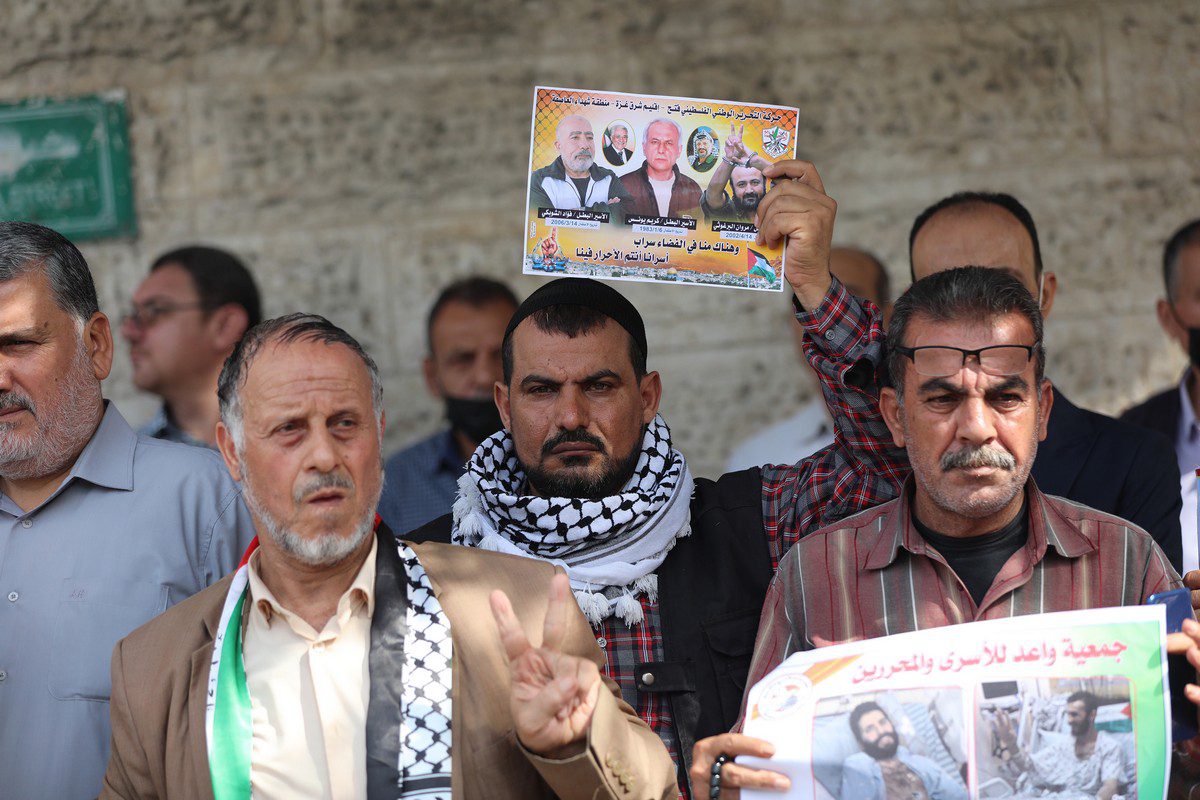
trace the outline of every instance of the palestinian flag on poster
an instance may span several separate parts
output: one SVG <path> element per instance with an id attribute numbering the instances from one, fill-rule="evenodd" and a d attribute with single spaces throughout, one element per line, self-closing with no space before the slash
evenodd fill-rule
<path id="1" fill-rule="evenodd" d="M 765 278 L 769 283 L 774 283 L 777 277 L 775 272 L 766 258 L 760 253 L 750 248 L 747 248 L 747 260 L 748 276 Z"/>

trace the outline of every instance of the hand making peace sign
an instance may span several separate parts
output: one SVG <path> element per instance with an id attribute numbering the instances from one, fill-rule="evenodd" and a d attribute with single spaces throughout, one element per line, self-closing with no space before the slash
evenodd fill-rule
<path id="1" fill-rule="evenodd" d="M 511 684 L 511 708 L 518 739 L 527 750 L 547 758 L 563 758 L 580 751 L 579 743 L 585 741 L 603 683 L 596 664 L 587 659 L 563 653 L 561 649 L 567 630 L 568 614 L 574 602 L 566 575 L 556 574 L 551 582 L 550 597 L 544 625 L 541 647 L 533 647 L 521 626 L 505 593 L 498 590 L 490 594 L 491 607 L 509 663 Z"/>

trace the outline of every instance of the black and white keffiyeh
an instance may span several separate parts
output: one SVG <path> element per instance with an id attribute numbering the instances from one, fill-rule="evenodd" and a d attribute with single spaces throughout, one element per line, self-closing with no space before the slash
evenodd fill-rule
<path id="1" fill-rule="evenodd" d="M 401 800 L 451 800 L 452 659 L 452 643 L 450 627 L 427 576 L 416 555 L 407 545 L 400 544 L 399 554 L 406 570 L 408 598 L 402 679 L 399 770 Z"/>
<path id="2" fill-rule="evenodd" d="M 631 626 L 643 620 L 638 594 L 656 600 L 658 579 L 654 573 L 678 539 L 690 534 L 690 502 L 695 486 L 684 456 L 672 447 L 670 431 L 659 415 L 647 428 L 633 476 L 620 493 L 597 500 L 558 497 L 544 498 L 521 493 L 526 490 L 526 476 L 519 464 L 510 434 L 504 429 L 483 442 L 475 452 L 459 482 L 459 496 L 453 507 L 453 543 L 550 561 L 565 568 L 582 611 L 594 626 L 613 613 Z"/>

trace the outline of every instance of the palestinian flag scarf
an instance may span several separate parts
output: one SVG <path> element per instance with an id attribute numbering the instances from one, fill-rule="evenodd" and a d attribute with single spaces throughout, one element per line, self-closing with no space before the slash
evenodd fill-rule
<path id="1" fill-rule="evenodd" d="M 452 747 L 452 643 L 450 627 L 425 572 L 412 548 L 400 543 L 397 550 L 404 567 L 407 596 L 401 686 L 398 779 L 395 797 L 399 800 L 451 800 Z M 254 539 L 233 578 L 223 606 L 215 636 L 206 693 L 206 743 L 215 800 L 247 800 L 251 799 L 251 702 L 245 674 L 242 641 L 248 586 L 249 559 L 259 543 Z"/>

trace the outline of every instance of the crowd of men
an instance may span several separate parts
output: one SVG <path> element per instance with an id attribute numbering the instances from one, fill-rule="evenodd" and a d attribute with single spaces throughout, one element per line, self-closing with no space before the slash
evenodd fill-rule
<path id="1" fill-rule="evenodd" d="M 429 393 L 445 405 L 446 428 L 384 459 L 385 396 L 373 356 L 334 322 L 299 310 L 265 320 L 252 275 L 232 253 L 188 246 L 155 259 L 120 324 L 138 387 L 163 398 L 158 415 L 137 433 L 100 390 L 118 350 L 83 255 L 63 236 L 34 223 L 0 222 L 0 796 L 22 798 L 451 798 L 735 798 L 742 787 L 785 789 L 785 776 L 736 764 L 737 755 L 771 756 L 771 744 L 738 734 L 744 691 L 792 653 L 838 642 L 1016 615 L 1129 605 L 1182 585 L 1199 590 L 1194 475 L 1200 464 L 1200 221 L 1184 226 L 1165 246 L 1159 321 L 1191 358 L 1181 383 L 1116 420 L 1075 406 L 1046 377 L 1043 324 L 1056 302 L 1057 278 L 1043 263 L 1035 220 L 1013 196 L 967 191 L 940 200 L 915 219 L 909 241 L 912 284 L 892 305 L 886 268 L 865 250 L 832 247 L 837 206 L 810 162 L 763 160 L 730 132 L 717 159 L 712 135 L 692 144 L 691 158 L 712 162 L 706 190 L 677 171 L 683 131 L 662 119 L 642 131 L 643 165 L 620 177 L 596 164 L 587 120 L 568 116 L 559 124 L 559 157 L 534 184 L 548 198 L 635 214 L 726 213 L 758 223 L 760 243 L 786 246 L 791 325 L 823 399 L 738 448 L 722 477 L 695 476 L 672 438 L 641 312 L 611 285 L 574 277 L 548 282 L 522 301 L 504 284 L 477 276 L 448 285 L 429 309 L 423 369 Z M 905 749 L 885 709 L 862 704 L 851 724 L 860 749 L 844 778 L 869 796 L 960 797 L 956 782 Z M 1094 735 L 1095 698 L 1080 695 L 1068 703 L 1076 746 L 1055 757 L 1064 790 L 1111 798 L 1116 756 Z M 1170 646 L 1200 668 L 1200 626 L 1189 622 Z M 1186 790 L 1200 770 L 1184 746 L 1173 757 L 1172 782 Z M 628 128 L 609 129 L 604 152 L 628 161 Z"/>

